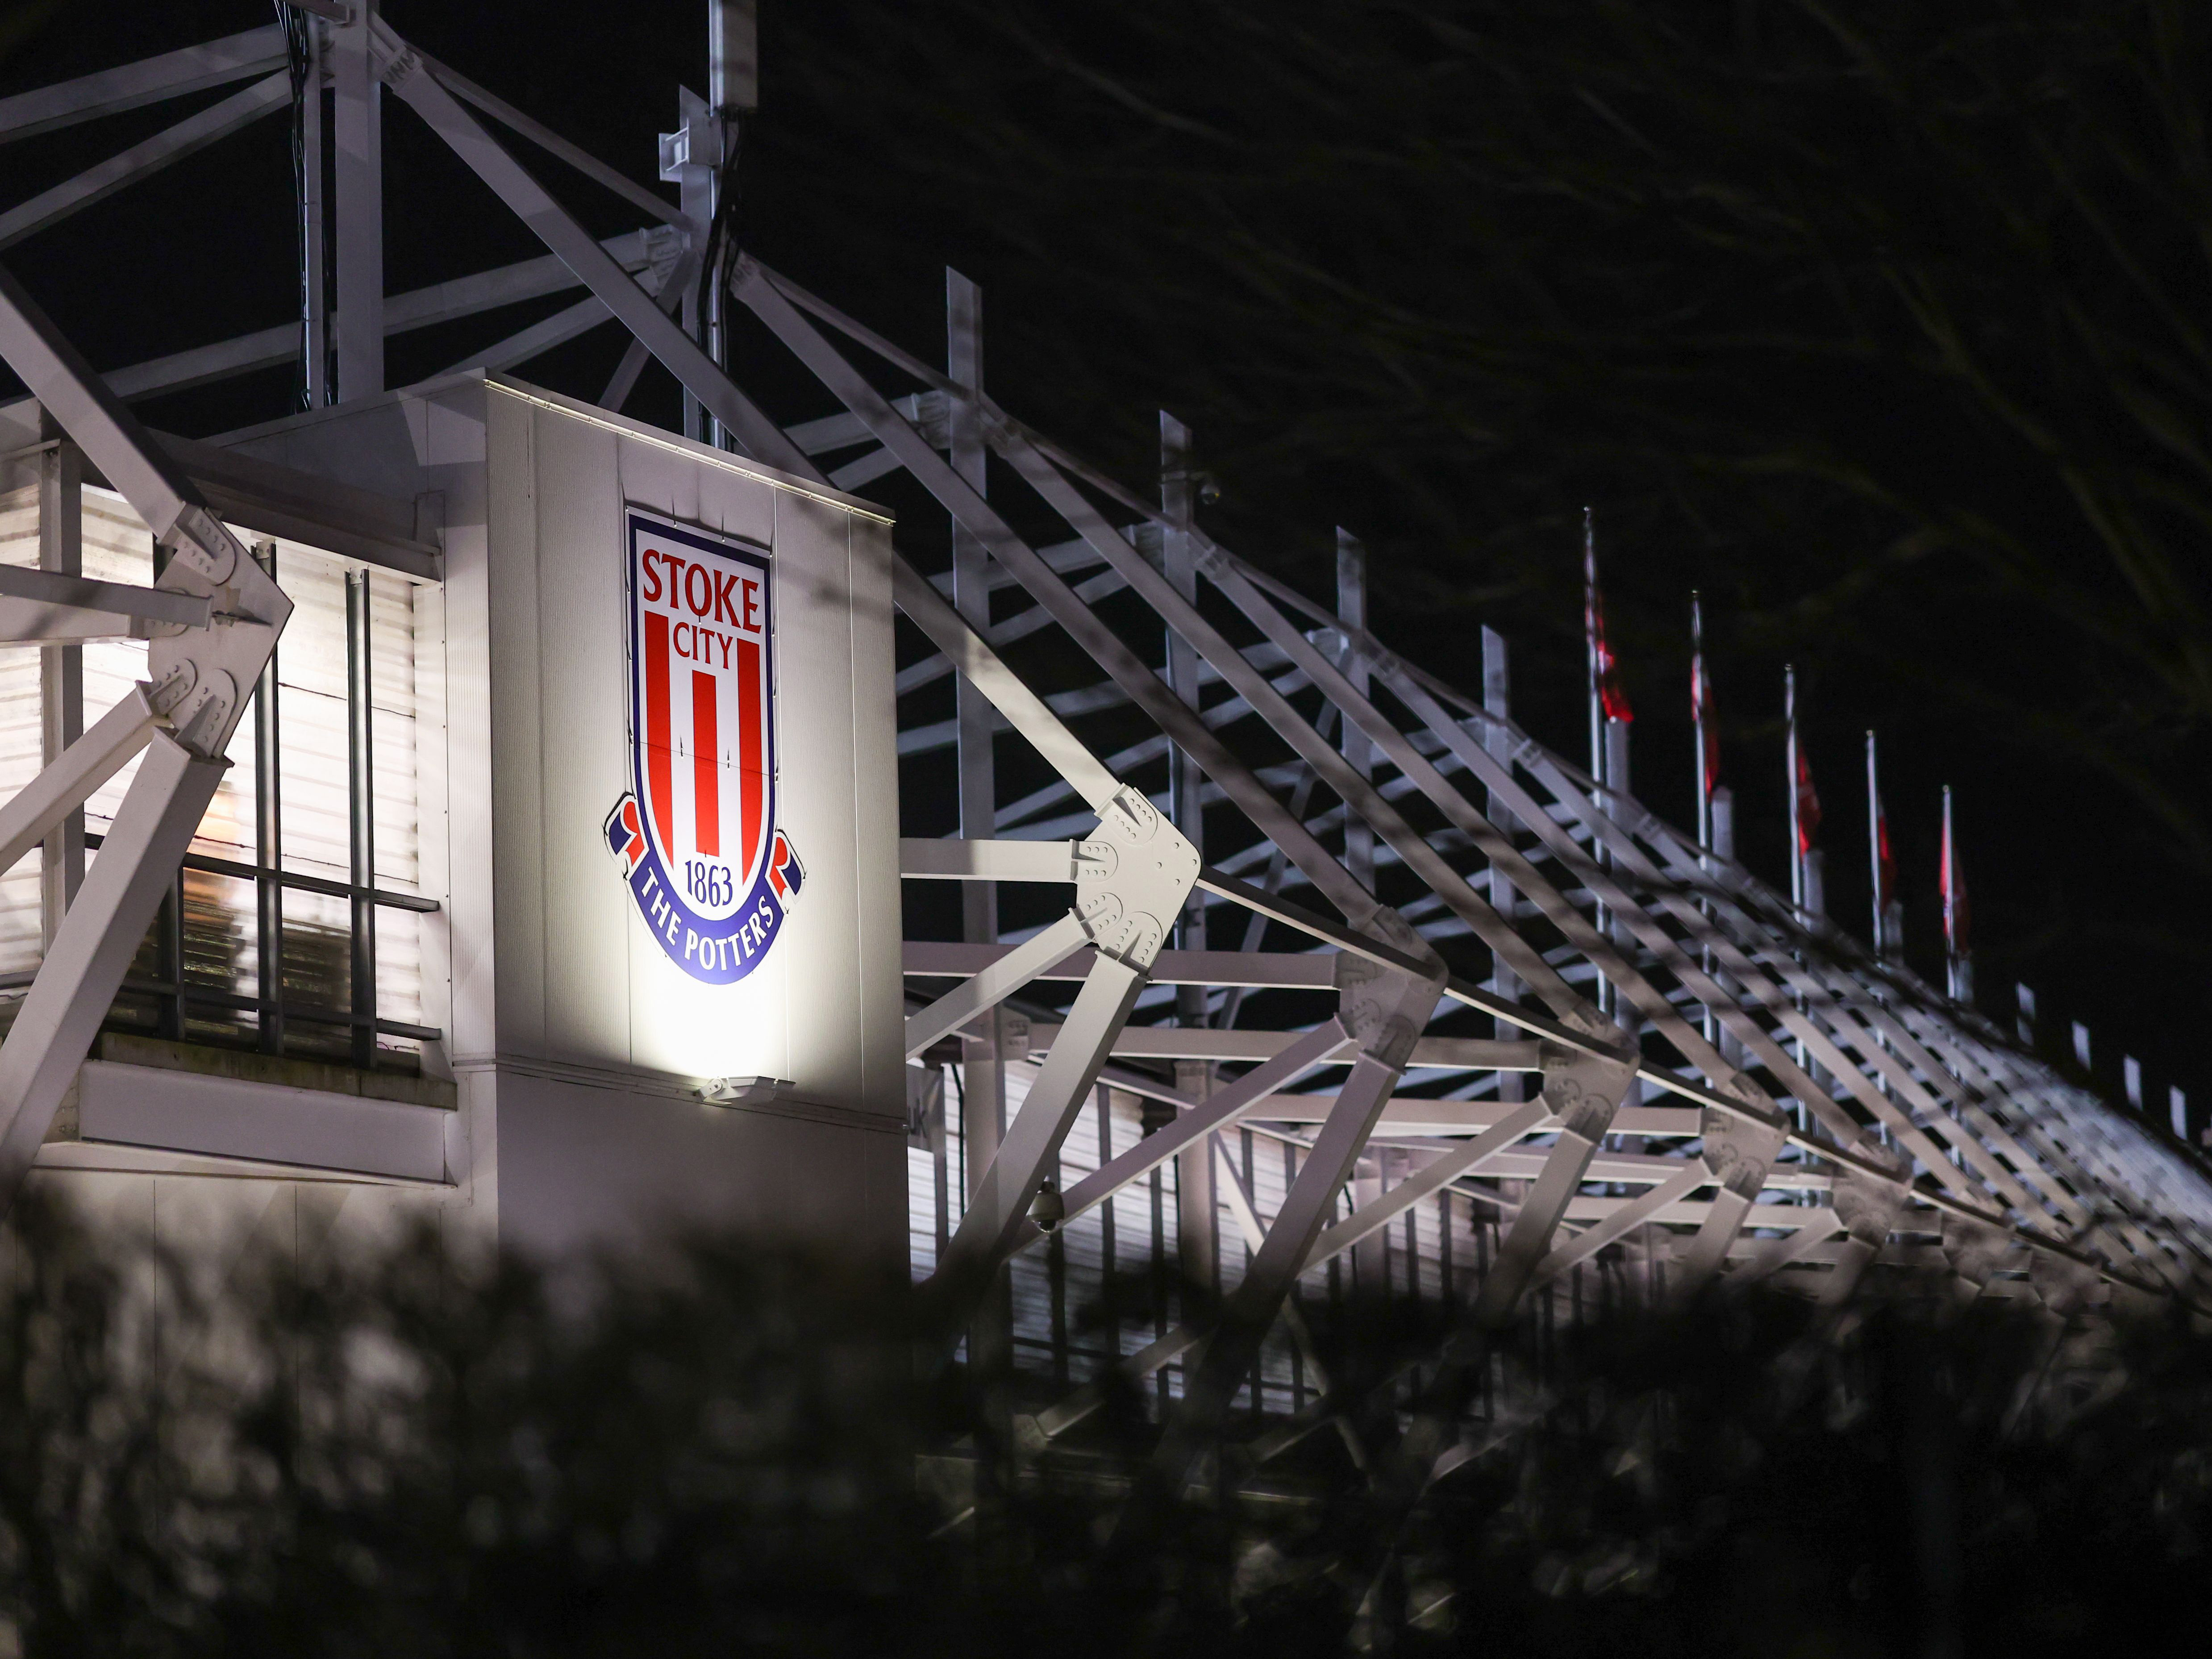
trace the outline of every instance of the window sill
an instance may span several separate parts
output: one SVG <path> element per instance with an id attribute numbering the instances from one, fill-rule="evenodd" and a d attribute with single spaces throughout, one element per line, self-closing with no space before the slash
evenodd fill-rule
<path id="1" fill-rule="evenodd" d="M 97 1040 L 93 1059 L 134 1066 L 184 1072 L 300 1090 L 450 1109 L 457 1105 L 457 1086 L 450 1080 L 399 1073 L 368 1072 L 338 1063 L 279 1056 L 117 1032 L 106 1032 Z"/>
<path id="2" fill-rule="evenodd" d="M 127 1153 L 126 1167 L 138 1168 L 150 1153 L 188 1162 L 170 1174 L 259 1175 L 266 1178 L 360 1179 L 450 1187 L 445 1143 L 454 1114 L 440 1107 L 184 1069 L 93 1060 L 78 1073 L 76 1113 L 57 1122 L 58 1136 L 40 1149 L 40 1163 L 49 1167 L 99 1168 Z M 253 1169 L 198 1167 L 207 1159 Z"/>

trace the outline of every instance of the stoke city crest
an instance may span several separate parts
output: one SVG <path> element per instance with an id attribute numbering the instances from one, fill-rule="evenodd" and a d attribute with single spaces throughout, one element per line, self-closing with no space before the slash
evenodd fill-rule
<path id="1" fill-rule="evenodd" d="M 629 786 L 605 821 L 604 834 L 648 930 L 675 965 L 702 982 L 726 985 L 743 979 L 766 958 L 805 878 L 799 861 L 778 823 L 773 562 L 766 550 L 630 507 L 624 522 L 629 647 Z"/>

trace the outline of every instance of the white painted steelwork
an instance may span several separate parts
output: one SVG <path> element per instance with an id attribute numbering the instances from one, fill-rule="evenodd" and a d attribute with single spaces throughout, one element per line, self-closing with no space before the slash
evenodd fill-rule
<path id="1" fill-rule="evenodd" d="M 720 441 L 777 470 L 793 514 L 850 510 L 836 494 L 903 471 L 952 520 L 951 569 L 926 575 L 893 551 L 821 614 L 869 617 L 871 665 L 841 646 L 854 730 L 879 717 L 884 752 L 847 760 L 875 821 L 853 843 L 851 882 L 895 917 L 898 878 L 960 883 L 957 938 L 905 940 L 874 923 L 854 957 L 885 1017 L 821 1009 L 800 1036 L 684 1048 L 655 1027 L 713 1017 L 689 992 L 612 1012 L 590 975 L 563 987 L 558 963 L 613 948 L 620 907 L 545 900 L 592 890 L 572 819 L 606 717 L 568 702 L 605 641 L 514 679 L 471 661 L 504 702 L 456 716 L 452 750 L 481 781 L 499 744 L 537 743 L 526 805 L 482 828 L 484 885 L 536 881 L 537 899 L 503 898 L 505 968 L 455 964 L 454 1039 L 486 1032 L 492 1076 L 520 985 L 549 1067 L 560 1030 L 605 1060 L 613 1021 L 665 1072 L 796 1080 L 737 1092 L 745 1110 L 786 1110 L 810 1090 L 885 1105 L 897 1047 L 938 1076 L 909 1092 L 915 1256 L 977 1361 L 1066 1379 L 1024 1431 L 1044 1443 L 1095 1410 L 1104 1371 L 1150 1380 L 1168 1423 L 1157 1474 L 1175 1486 L 1239 1396 L 1283 1420 L 1252 1448 L 1270 1455 L 1335 1412 L 1295 1301 L 1367 1280 L 1459 1306 L 1476 1332 L 1596 1295 L 1677 1297 L 1717 1278 L 1847 1298 L 1869 1270 L 1930 1274 L 1951 1293 L 2030 1297 L 2071 1317 L 2089 1284 L 2203 1305 L 2212 1262 L 2212 1186 L 2196 1152 L 2069 1083 L 2011 1037 L 1735 863 L 1724 793 L 1695 836 L 1660 822 L 1629 793 L 1625 726 L 1610 732 L 1597 779 L 1512 722 L 1504 641 L 1486 629 L 1479 696 L 1404 662 L 1368 626 L 1366 554 L 1341 530 L 1334 611 L 1216 545 L 1198 526 L 1194 433 L 1164 416 L 1158 506 L 1009 416 L 985 387 L 981 293 L 949 272 L 947 363 L 941 370 L 728 246 L 717 167 L 755 93 L 749 31 L 719 7 L 715 82 L 656 157 L 676 205 L 420 52 L 362 4 L 339 27 L 305 21 L 303 135 L 319 191 L 325 143 L 338 145 L 336 199 L 302 202 L 310 289 L 301 321 L 94 377 L 10 291 L 2 342 L 50 416 L 195 572 L 138 599 L 87 585 L 64 551 L 0 584 L 0 619 L 52 640 L 143 629 L 209 707 L 198 725 L 173 678 L 53 746 L 52 766 L 0 815 L 0 844 L 15 859 L 49 838 L 65 890 L 70 809 L 148 743 L 160 757 L 69 908 L 0 1073 L 9 1168 L 27 1166 L 40 1119 L 106 1006 L 107 973 L 161 864 L 218 746 L 283 618 L 234 590 L 234 543 L 115 400 L 280 362 L 305 329 L 311 400 L 375 416 L 386 335 L 580 286 L 568 310 L 472 350 L 460 367 L 498 370 L 611 319 L 634 337 L 602 400 L 617 411 L 649 355 L 669 368 Z M 404 398 L 416 464 L 481 481 L 481 546 L 409 553 L 488 640 L 592 637 L 532 568 L 568 531 L 512 536 L 566 484 L 544 457 L 609 449 L 623 477 L 703 478 L 710 453 L 480 373 Z M 411 295 L 382 294 L 380 99 L 388 87 L 544 241 L 551 255 Z M 0 101 L 0 139 L 267 72 L 285 57 L 272 30 Z M 17 209 L 0 236 L 32 231 L 274 106 L 266 80 Z M 744 305 L 841 410 L 778 422 L 722 367 L 722 307 Z M 598 243 L 477 114 L 611 188 L 664 228 Z M 1142 1258 L 1183 1287 L 1080 1356 L 1067 1286 L 1112 1295 L 1127 1229 L 1143 1228 Z M 1073 885 L 1074 908 L 1009 934 L 1009 884 Z M 1425 1479 L 1465 1461 L 1455 1417 L 1418 1431 Z M 953 820 L 890 822 L 899 767 Z M 1000 739 L 1027 744 L 1049 781 L 1002 787 Z M 577 463 L 574 512 L 618 507 L 596 461 Z M 448 1164 L 497 1164 L 490 1107 L 464 1104 L 478 1140 Z M 489 939 L 486 897 L 456 886 L 456 934 Z M 292 459 L 337 470 L 326 443 L 302 427 Z M 890 606 L 916 630 L 894 676 Z M 1468 1388 L 1474 1338 L 1437 1369 Z M 1023 499 L 991 497 L 992 454 Z M 321 310 L 325 258 L 335 261 L 335 312 Z M 1058 526 L 1034 545 L 1015 522 Z"/>

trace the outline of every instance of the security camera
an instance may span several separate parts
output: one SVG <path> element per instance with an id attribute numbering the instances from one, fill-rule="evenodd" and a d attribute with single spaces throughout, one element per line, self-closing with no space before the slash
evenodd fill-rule
<path id="1" fill-rule="evenodd" d="M 1064 1201 L 1054 1182 L 1048 1177 L 1044 1180 L 1030 1206 L 1029 1213 L 1030 1218 L 1042 1232 L 1049 1233 L 1056 1230 L 1065 1218 L 1066 1212 Z"/>

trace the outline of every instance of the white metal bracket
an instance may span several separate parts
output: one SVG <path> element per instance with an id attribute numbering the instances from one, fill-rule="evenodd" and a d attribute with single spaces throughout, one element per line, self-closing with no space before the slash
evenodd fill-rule
<path id="1" fill-rule="evenodd" d="M 1076 915 L 1100 954 L 1148 971 L 1166 940 L 1169 929 L 1196 882 L 1202 864 L 1196 848 L 1161 815 L 1142 792 L 1124 785 L 1100 811 L 1099 828 L 1075 847 Z"/>

